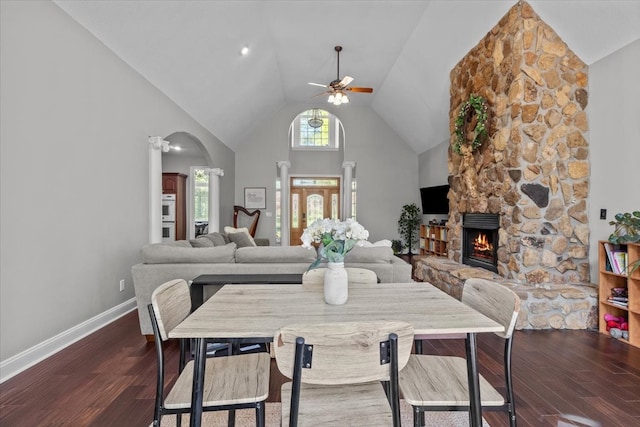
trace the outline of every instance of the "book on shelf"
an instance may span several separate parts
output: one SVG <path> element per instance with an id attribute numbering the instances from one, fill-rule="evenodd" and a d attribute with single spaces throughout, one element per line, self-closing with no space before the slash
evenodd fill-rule
<path id="1" fill-rule="evenodd" d="M 611 267 L 611 271 L 616 274 L 627 274 L 622 272 L 626 271 L 626 267 L 622 268 L 621 262 L 625 262 L 622 260 L 626 259 L 626 251 L 622 249 L 622 245 L 616 245 L 606 242 L 605 241 L 604 246 L 608 261 Z M 619 253 L 621 255 L 615 255 Z"/>
<path id="2" fill-rule="evenodd" d="M 628 307 L 628 301 L 626 302 L 621 301 L 613 300 L 610 298 L 608 298 L 607 301 L 611 304 L 621 307 L 626 308 Z"/>
<path id="3" fill-rule="evenodd" d="M 619 272 L 618 274 L 627 275 L 627 253 L 626 251 L 618 250 L 613 251 L 614 259 L 616 261 Z"/>

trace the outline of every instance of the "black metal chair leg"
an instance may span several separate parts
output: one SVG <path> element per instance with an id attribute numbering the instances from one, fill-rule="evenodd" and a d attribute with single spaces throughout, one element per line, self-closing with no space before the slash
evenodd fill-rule
<path id="1" fill-rule="evenodd" d="M 235 427 L 235 409 L 230 409 L 228 412 L 228 427 Z"/>
<path id="2" fill-rule="evenodd" d="M 265 427 L 266 420 L 265 407 L 265 402 L 258 402 L 256 405 L 256 426 L 259 427 Z"/>

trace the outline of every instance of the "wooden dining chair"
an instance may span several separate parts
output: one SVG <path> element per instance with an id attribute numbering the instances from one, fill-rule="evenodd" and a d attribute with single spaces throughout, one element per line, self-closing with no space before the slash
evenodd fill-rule
<path id="1" fill-rule="evenodd" d="M 400 427 L 400 412 L 398 390 L 398 371 L 404 367 L 409 357 L 413 339 L 413 326 L 407 323 L 398 321 L 379 321 L 375 322 L 349 322 L 291 325 L 280 329 L 273 338 L 277 365 L 281 373 L 292 380 L 283 384 L 281 389 L 282 407 L 282 426 L 389 426 Z M 382 382 L 388 382 L 388 396 Z"/>
<path id="2" fill-rule="evenodd" d="M 154 417 L 153 426 L 160 426 L 161 417 L 166 414 L 177 414 L 176 426 L 181 427 L 181 414 L 190 412 L 191 406 L 194 361 L 190 360 L 185 364 L 186 339 L 181 340 L 180 347 L 179 376 L 165 398 L 165 365 L 163 342 L 167 340 L 169 332 L 190 314 L 191 304 L 190 293 L 186 281 L 178 279 L 164 283 L 153 292 L 148 308 L 154 333 L 157 361 L 157 378 Z M 228 426 L 235 425 L 235 409 L 256 408 L 256 426 L 261 427 L 265 426 L 265 402 L 269 389 L 270 358 L 267 352 L 210 358 L 206 359 L 204 384 L 203 411 L 229 410 Z"/>
<path id="3" fill-rule="evenodd" d="M 469 398 L 467 368 L 466 360 L 462 357 L 412 354 L 406 367 L 399 374 L 399 386 L 405 401 L 413 407 L 414 427 L 424 426 L 424 411 L 469 411 Z M 480 374 L 480 388 L 482 409 L 508 412 L 511 427 L 516 427 L 516 414 L 511 371 L 511 361 L 513 334 L 520 306 L 520 299 L 512 290 L 495 282 L 483 279 L 468 279 L 464 285 L 461 301 L 504 326 L 505 331 L 496 334 L 505 339 L 504 352 L 504 375 L 506 386 L 506 396 L 504 396 Z"/>

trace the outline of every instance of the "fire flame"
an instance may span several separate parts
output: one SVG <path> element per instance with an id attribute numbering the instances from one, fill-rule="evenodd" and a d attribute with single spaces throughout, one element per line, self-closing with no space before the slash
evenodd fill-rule
<path id="1" fill-rule="evenodd" d="M 488 241 L 487 235 L 483 233 L 479 233 L 475 239 L 473 241 L 474 251 L 479 252 L 493 251 L 493 246 L 491 242 Z"/>

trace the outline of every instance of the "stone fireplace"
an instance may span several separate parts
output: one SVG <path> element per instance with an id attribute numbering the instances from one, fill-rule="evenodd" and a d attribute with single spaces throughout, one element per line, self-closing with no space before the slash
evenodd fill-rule
<path id="1" fill-rule="evenodd" d="M 504 278 L 530 284 L 551 283 L 586 283 L 590 282 L 588 260 L 589 228 L 586 207 L 586 201 L 589 189 L 589 145 L 585 136 L 588 129 L 586 112 L 588 73 L 587 67 L 534 11 L 528 3 L 522 1 L 517 3 L 453 69 L 450 74 L 451 85 L 450 118 L 451 142 L 448 161 L 450 190 L 449 239 L 449 258 L 462 264 L 469 247 L 464 240 L 465 218 L 470 214 L 491 214 L 498 222 L 497 235 L 491 237 L 496 259 L 491 269 Z M 489 109 L 488 137 L 476 151 L 468 149 L 459 154 L 453 150 L 455 121 L 462 104 L 469 99 L 470 93 L 486 98 Z"/>
<path id="2" fill-rule="evenodd" d="M 450 72 L 450 124 L 451 140 L 448 159 L 449 179 L 448 257 L 427 256 L 417 262 L 416 279 L 431 283 L 456 298 L 461 298 L 465 280 L 472 277 L 488 279 L 509 287 L 517 293 L 522 302 L 516 329 L 574 329 L 597 328 L 597 288 L 589 283 L 588 249 L 589 229 L 586 204 L 589 188 L 589 145 L 586 138 L 588 127 L 586 114 L 588 71 L 586 66 L 533 10 L 528 3 L 520 0 Z M 465 143 L 460 155 L 452 149 L 456 141 L 455 121 L 462 106 L 471 94 L 485 98 L 488 106 L 488 138 L 474 151 Z"/>
<path id="3" fill-rule="evenodd" d="M 499 216 L 494 214 L 464 214 L 462 227 L 463 233 L 463 237 L 462 262 L 467 265 L 481 267 L 491 271 L 498 272 L 497 265 L 498 232 L 499 228 Z"/>

